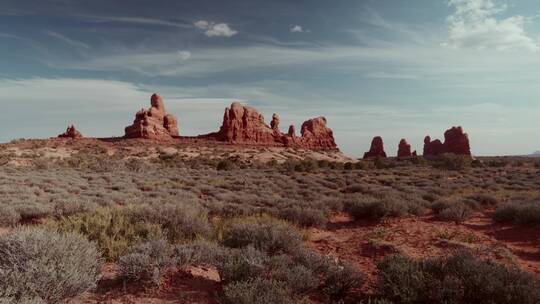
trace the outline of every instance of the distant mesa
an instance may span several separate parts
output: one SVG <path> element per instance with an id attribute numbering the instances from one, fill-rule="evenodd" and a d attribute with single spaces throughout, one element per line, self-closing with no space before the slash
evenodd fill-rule
<path id="1" fill-rule="evenodd" d="M 72 126 L 68 126 L 65 132 L 59 135 L 58 134 L 58 138 L 67 138 L 78 139 L 83 137 L 81 133 L 76 129 L 74 125 L 70 125 Z"/>
<path id="2" fill-rule="evenodd" d="M 226 108 L 223 117 L 223 122 L 218 132 L 196 136 L 195 139 L 213 140 L 237 145 L 258 146 L 274 146 L 289 147 L 318 150 L 333 150 L 337 149 L 332 130 L 326 126 L 327 122 L 324 116 L 308 120 L 303 123 L 301 129 L 301 136 L 296 136 L 294 126 L 289 127 L 288 133 L 281 133 L 280 128 L 280 119 L 278 115 L 274 114 L 269 126 L 265 123 L 263 115 L 255 108 L 243 105 L 238 102 L 233 102 L 230 107 Z M 156 93 L 151 96 L 151 106 L 148 110 L 143 109 L 136 113 L 133 124 L 125 128 L 125 138 L 138 138 L 158 140 L 169 140 L 174 138 L 187 139 L 187 137 L 179 137 L 178 124 L 176 117 L 166 113 L 162 97 Z"/>
<path id="3" fill-rule="evenodd" d="M 411 145 L 409 144 L 408 143 L 406 139 L 401 139 L 399 143 L 397 157 L 400 158 L 409 158 L 417 155 L 416 151 L 412 152 L 411 151 Z"/>
<path id="4" fill-rule="evenodd" d="M 179 136 L 179 132 L 176 117 L 166 113 L 164 103 L 162 98 L 158 93 L 151 95 L 151 106 L 148 110 L 142 109 L 138 112 L 136 114 L 133 124 L 125 128 L 125 138 L 135 138 L 158 139 L 170 139 Z"/>
<path id="5" fill-rule="evenodd" d="M 222 126 L 218 132 L 200 136 L 202 138 L 215 138 L 216 140 L 233 144 L 269 146 L 279 146 L 318 150 L 328 150 L 337 149 L 332 130 L 327 127 L 327 122 L 324 117 L 320 117 L 308 120 L 303 123 L 301 129 L 301 136 L 297 137 L 295 133 L 295 128 L 292 124 L 286 133 L 282 133 L 279 128 L 280 120 L 278 114 L 273 114 L 270 126 L 265 123 L 263 115 L 258 112 L 255 108 L 243 105 L 238 102 L 233 102 L 230 107 L 226 108 L 224 113 Z"/>
<path id="6" fill-rule="evenodd" d="M 375 136 L 377 137 L 374 137 L 371 143 L 371 146 L 369 151 L 365 153 L 363 158 L 366 159 L 370 158 L 381 157 L 386 158 L 387 156 L 386 152 L 384 150 L 384 146 L 383 139 L 379 136 Z"/>
<path id="7" fill-rule="evenodd" d="M 458 155 L 464 155 L 471 156 L 470 146 L 469 141 L 468 135 L 463 131 L 462 127 L 453 127 L 444 133 L 445 138 L 444 143 L 439 140 L 431 140 L 430 136 L 426 136 L 424 140 L 424 156 L 428 157 L 435 156 L 446 153 L 450 153 Z"/>

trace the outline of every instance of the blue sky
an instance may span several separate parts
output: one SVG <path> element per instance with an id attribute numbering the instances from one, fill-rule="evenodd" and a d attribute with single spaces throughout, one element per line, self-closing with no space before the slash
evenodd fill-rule
<path id="1" fill-rule="evenodd" d="M 321 115 L 326 116 L 341 149 L 350 155 L 359 156 L 368 149 L 372 136 L 383 136 L 388 154 L 395 155 L 400 137 L 406 138 L 421 152 L 424 135 L 441 138 L 445 129 L 461 124 L 470 135 L 473 152 L 478 155 L 527 154 L 540 149 L 538 135 L 540 128 L 540 2 L 531 0 L 418 0 L 406 1 L 384 0 L 289 1 L 235 0 L 228 1 L 118 0 L 0 0 L 0 142 L 22 137 L 31 138 L 55 136 L 73 122 L 87 136 L 121 135 L 137 110 L 148 106 L 150 93 L 160 92 L 165 99 L 167 110 L 178 117 L 181 135 L 194 135 L 218 130 L 224 107 L 236 99 L 257 107 L 269 121 L 273 112 L 280 114 L 283 132 L 291 122 L 298 127 L 305 119 Z"/>

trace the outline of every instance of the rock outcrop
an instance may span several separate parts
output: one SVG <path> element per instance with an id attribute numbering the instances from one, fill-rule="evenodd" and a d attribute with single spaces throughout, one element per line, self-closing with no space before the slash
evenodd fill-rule
<path id="1" fill-rule="evenodd" d="M 202 137 L 213 137 L 220 141 L 236 144 L 271 146 L 280 146 L 319 150 L 328 150 L 337 148 L 333 135 L 333 131 L 326 126 L 327 122 L 324 117 L 320 117 L 308 120 L 303 123 L 301 129 L 301 136 L 296 136 L 294 125 L 289 126 L 288 133 L 281 133 L 279 126 L 280 120 L 278 115 L 274 114 L 269 127 L 265 122 L 263 115 L 258 112 L 255 108 L 243 105 L 238 102 L 233 102 L 231 106 L 225 109 L 222 125 L 219 132 L 201 136 Z"/>
<path id="2" fill-rule="evenodd" d="M 444 143 L 437 139 L 437 140 L 432 141 L 430 137 L 426 136 L 424 140 L 424 156 L 436 156 L 445 153 L 452 153 L 458 155 L 464 155 L 471 156 L 470 146 L 469 141 L 468 135 L 463 131 L 462 127 L 453 127 L 444 133 L 445 138 Z"/>
<path id="3" fill-rule="evenodd" d="M 65 132 L 57 136 L 60 138 L 69 138 L 76 139 L 81 138 L 83 137 L 81 133 L 76 129 L 74 125 L 70 125 L 72 126 L 68 126 Z"/>
<path id="4" fill-rule="evenodd" d="M 158 94 L 153 94 L 151 98 L 151 106 L 148 110 L 142 109 L 136 113 L 135 119 L 132 125 L 125 128 L 125 138 L 131 138 L 163 139 L 168 139 L 179 136 L 179 134 L 176 117 L 166 113 L 162 97 Z"/>
<path id="5" fill-rule="evenodd" d="M 398 158 L 408 158 L 413 156 L 413 154 L 411 151 L 411 145 L 405 140 L 407 139 L 401 139 L 399 143 L 397 155 Z"/>
<path id="6" fill-rule="evenodd" d="M 299 143 L 302 148 L 311 149 L 322 149 L 327 150 L 336 149 L 337 147 L 334 139 L 333 132 L 330 128 L 327 127 L 327 121 L 325 117 L 318 117 L 306 121 L 302 124 L 301 129 L 301 135 Z"/>
<path id="7" fill-rule="evenodd" d="M 384 146 L 382 138 L 379 136 L 375 137 L 374 137 L 371 143 L 371 146 L 369 151 L 364 153 L 364 159 L 376 157 L 382 157 L 386 158 L 388 156 L 387 155 L 384 150 Z"/>

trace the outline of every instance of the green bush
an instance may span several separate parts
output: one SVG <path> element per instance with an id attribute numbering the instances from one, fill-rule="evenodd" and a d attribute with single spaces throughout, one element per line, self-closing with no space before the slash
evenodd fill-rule
<path id="1" fill-rule="evenodd" d="M 13 299 L 15 303 L 20 303 L 25 299 L 35 301 L 43 300 L 48 303 L 57 303 L 61 301 L 78 295 L 95 287 L 100 275 L 100 257 L 95 245 L 80 236 L 73 234 L 65 234 L 34 228 L 20 228 L 0 238 L 0 298 Z"/>
<path id="2" fill-rule="evenodd" d="M 270 254 L 281 253 L 279 252 L 289 253 L 294 251 L 302 245 L 302 238 L 298 231 L 292 226 L 282 221 L 272 219 L 256 218 L 249 218 L 234 222 L 224 230 L 222 243 L 226 246 L 232 248 L 239 248 L 248 246 L 252 246 L 257 249 Z"/>
<path id="3" fill-rule="evenodd" d="M 228 171 L 232 170 L 236 168 L 236 166 L 234 162 L 228 159 L 224 159 L 224 160 L 219 161 L 216 167 L 216 170 L 221 171 Z"/>
<path id="4" fill-rule="evenodd" d="M 136 243 L 148 240 L 161 238 L 163 234 L 160 226 L 158 225 L 139 221 L 128 212 L 127 209 L 117 208 L 99 208 L 95 212 L 80 214 L 64 218 L 57 222 L 51 225 L 63 232 L 73 232 L 81 234 L 85 236 L 90 240 L 96 242 L 104 257 L 111 261 L 115 261 L 119 256 L 123 254 L 128 247 Z"/>
<path id="5" fill-rule="evenodd" d="M 498 222 L 505 223 L 510 223 L 530 225 L 535 225 L 540 223 L 540 202 L 534 201 L 532 202 L 516 202 L 503 205 L 497 208 L 493 215 L 493 219 Z"/>
<path id="6" fill-rule="evenodd" d="M 333 300 L 343 300 L 348 294 L 351 289 L 361 287 L 365 279 L 364 274 L 357 270 L 351 265 L 347 263 L 335 263 L 327 269 L 322 287 L 323 293 Z"/>
<path id="7" fill-rule="evenodd" d="M 484 261 L 476 258 L 469 253 L 461 252 L 447 258 L 428 259 L 419 261 L 403 256 L 388 256 L 378 265 L 379 273 L 379 281 L 377 287 L 379 294 L 389 300 L 399 303 L 431 303 L 436 304 L 441 303 L 476 303 L 480 304 L 539 303 L 540 299 L 540 284 L 534 276 L 516 269 L 511 269 L 499 264 L 489 261 Z"/>
<path id="8" fill-rule="evenodd" d="M 473 211 L 470 207 L 463 203 L 457 203 L 451 205 L 448 207 L 443 209 L 437 214 L 437 218 L 444 220 L 459 222 L 463 222 L 471 217 L 473 213 Z"/>
<path id="9" fill-rule="evenodd" d="M 160 283 L 162 278 L 168 267 L 172 265 L 172 253 L 171 246 L 164 240 L 153 240 L 133 245 L 128 248 L 126 253 L 119 258 L 118 263 L 120 276 L 129 281 L 142 282 L 151 282 L 157 285 Z"/>
<path id="10" fill-rule="evenodd" d="M 318 275 L 314 273 L 314 271 L 308 267 L 295 262 L 290 256 L 284 255 L 279 255 L 270 258 L 267 272 L 271 277 L 271 278 L 281 282 L 285 282 L 288 287 L 290 288 L 291 292 L 297 295 L 305 295 L 312 291 L 317 289 L 320 284 Z"/>
<path id="11" fill-rule="evenodd" d="M 217 267 L 221 280 L 228 283 L 239 281 L 243 281 L 261 276 L 265 272 L 268 261 L 268 256 L 264 253 L 250 246 L 245 248 L 228 250 L 227 253 L 222 256 L 220 261 L 217 262 Z"/>
<path id="12" fill-rule="evenodd" d="M 181 241 L 192 240 L 201 237 L 205 237 L 209 236 L 211 229 L 208 219 L 207 212 L 203 207 L 195 203 L 167 203 L 141 206 L 132 209 L 132 215 L 141 221 L 151 224 L 156 224 L 160 226 L 170 242 L 173 243 Z"/>
<path id="13" fill-rule="evenodd" d="M 328 220 L 327 216 L 324 211 L 317 209 L 305 208 L 297 206 L 283 209 L 279 211 L 279 218 L 286 220 L 295 224 L 302 227 L 324 227 Z"/>
<path id="14" fill-rule="evenodd" d="M 408 203 L 398 198 L 388 198 L 380 199 L 368 197 L 365 197 L 358 200 L 346 202 L 344 210 L 355 219 L 379 219 L 385 217 L 397 217 L 402 216 L 408 213 L 410 208 Z"/>
<path id="15" fill-rule="evenodd" d="M 194 266 L 213 266 L 218 264 L 218 262 L 223 261 L 225 256 L 229 253 L 227 249 L 218 244 L 202 240 L 198 240 L 191 243 L 183 244 L 174 246 L 173 251 L 173 256 L 175 264 L 179 267 Z"/>
<path id="16" fill-rule="evenodd" d="M 221 301 L 224 304 L 251 304 L 255 303 L 260 304 L 291 304 L 295 303 L 292 298 L 287 287 L 283 282 L 262 278 L 257 278 L 246 281 L 234 282 L 225 286 L 223 290 L 223 295 Z"/>
<path id="17" fill-rule="evenodd" d="M 464 155 L 446 154 L 442 154 L 437 157 L 433 162 L 433 166 L 440 169 L 447 170 L 460 171 L 471 167 L 471 162 L 472 160 L 470 156 Z"/>

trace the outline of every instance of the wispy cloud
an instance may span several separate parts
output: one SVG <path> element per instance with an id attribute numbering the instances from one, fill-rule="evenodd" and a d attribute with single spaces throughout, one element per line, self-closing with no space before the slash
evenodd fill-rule
<path id="1" fill-rule="evenodd" d="M 157 19 L 152 18 L 134 17 L 105 16 L 80 16 L 88 21 L 102 23 L 106 22 L 117 23 L 125 23 L 139 25 L 147 25 L 162 26 L 182 28 L 193 28 L 192 24 L 185 22 Z"/>
<path id="2" fill-rule="evenodd" d="M 454 13 L 448 17 L 449 31 L 449 36 L 448 41 L 444 44 L 456 48 L 489 49 L 505 50 L 520 49 L 535 51 L 539 49 L 538 41 L 535 40 L 528 36 L 524 29 L 525 17 L 518 15 L 498 19 L 497 15 L 507 10 L 507 5 L 498 5 L 492 0 L 450 0 L 448 5 L 456 9 Z"/>
<path id="3" fill-rule="evenodd" d="M 194 26 L 204 31 L 205 35 L 209 37 L 231 37 L 237 34 L 238 32 L 230 27 L 227 23 L 217 23 L 205 20 L 200 20 L 196 22 L 195 21 Z"/>
<path id="4" fill-rule="evenodd" d="M 44 33 L 49 36 L 53 37 L 60 40 L 69 45 L 78 48 L 91 49 L 91 48 L 88 44 L 78 41 L 72 39 L 66 36 L 56 32 L 48 30 L 45 30 Z"/>
<path id="5" fill-rule="evenodd" d="M 302 33 L 309 32 L 309 30 L 305 29 L 303 26 L 299 25 L 290 25 L 289 30 L 292 33 Z"/>

